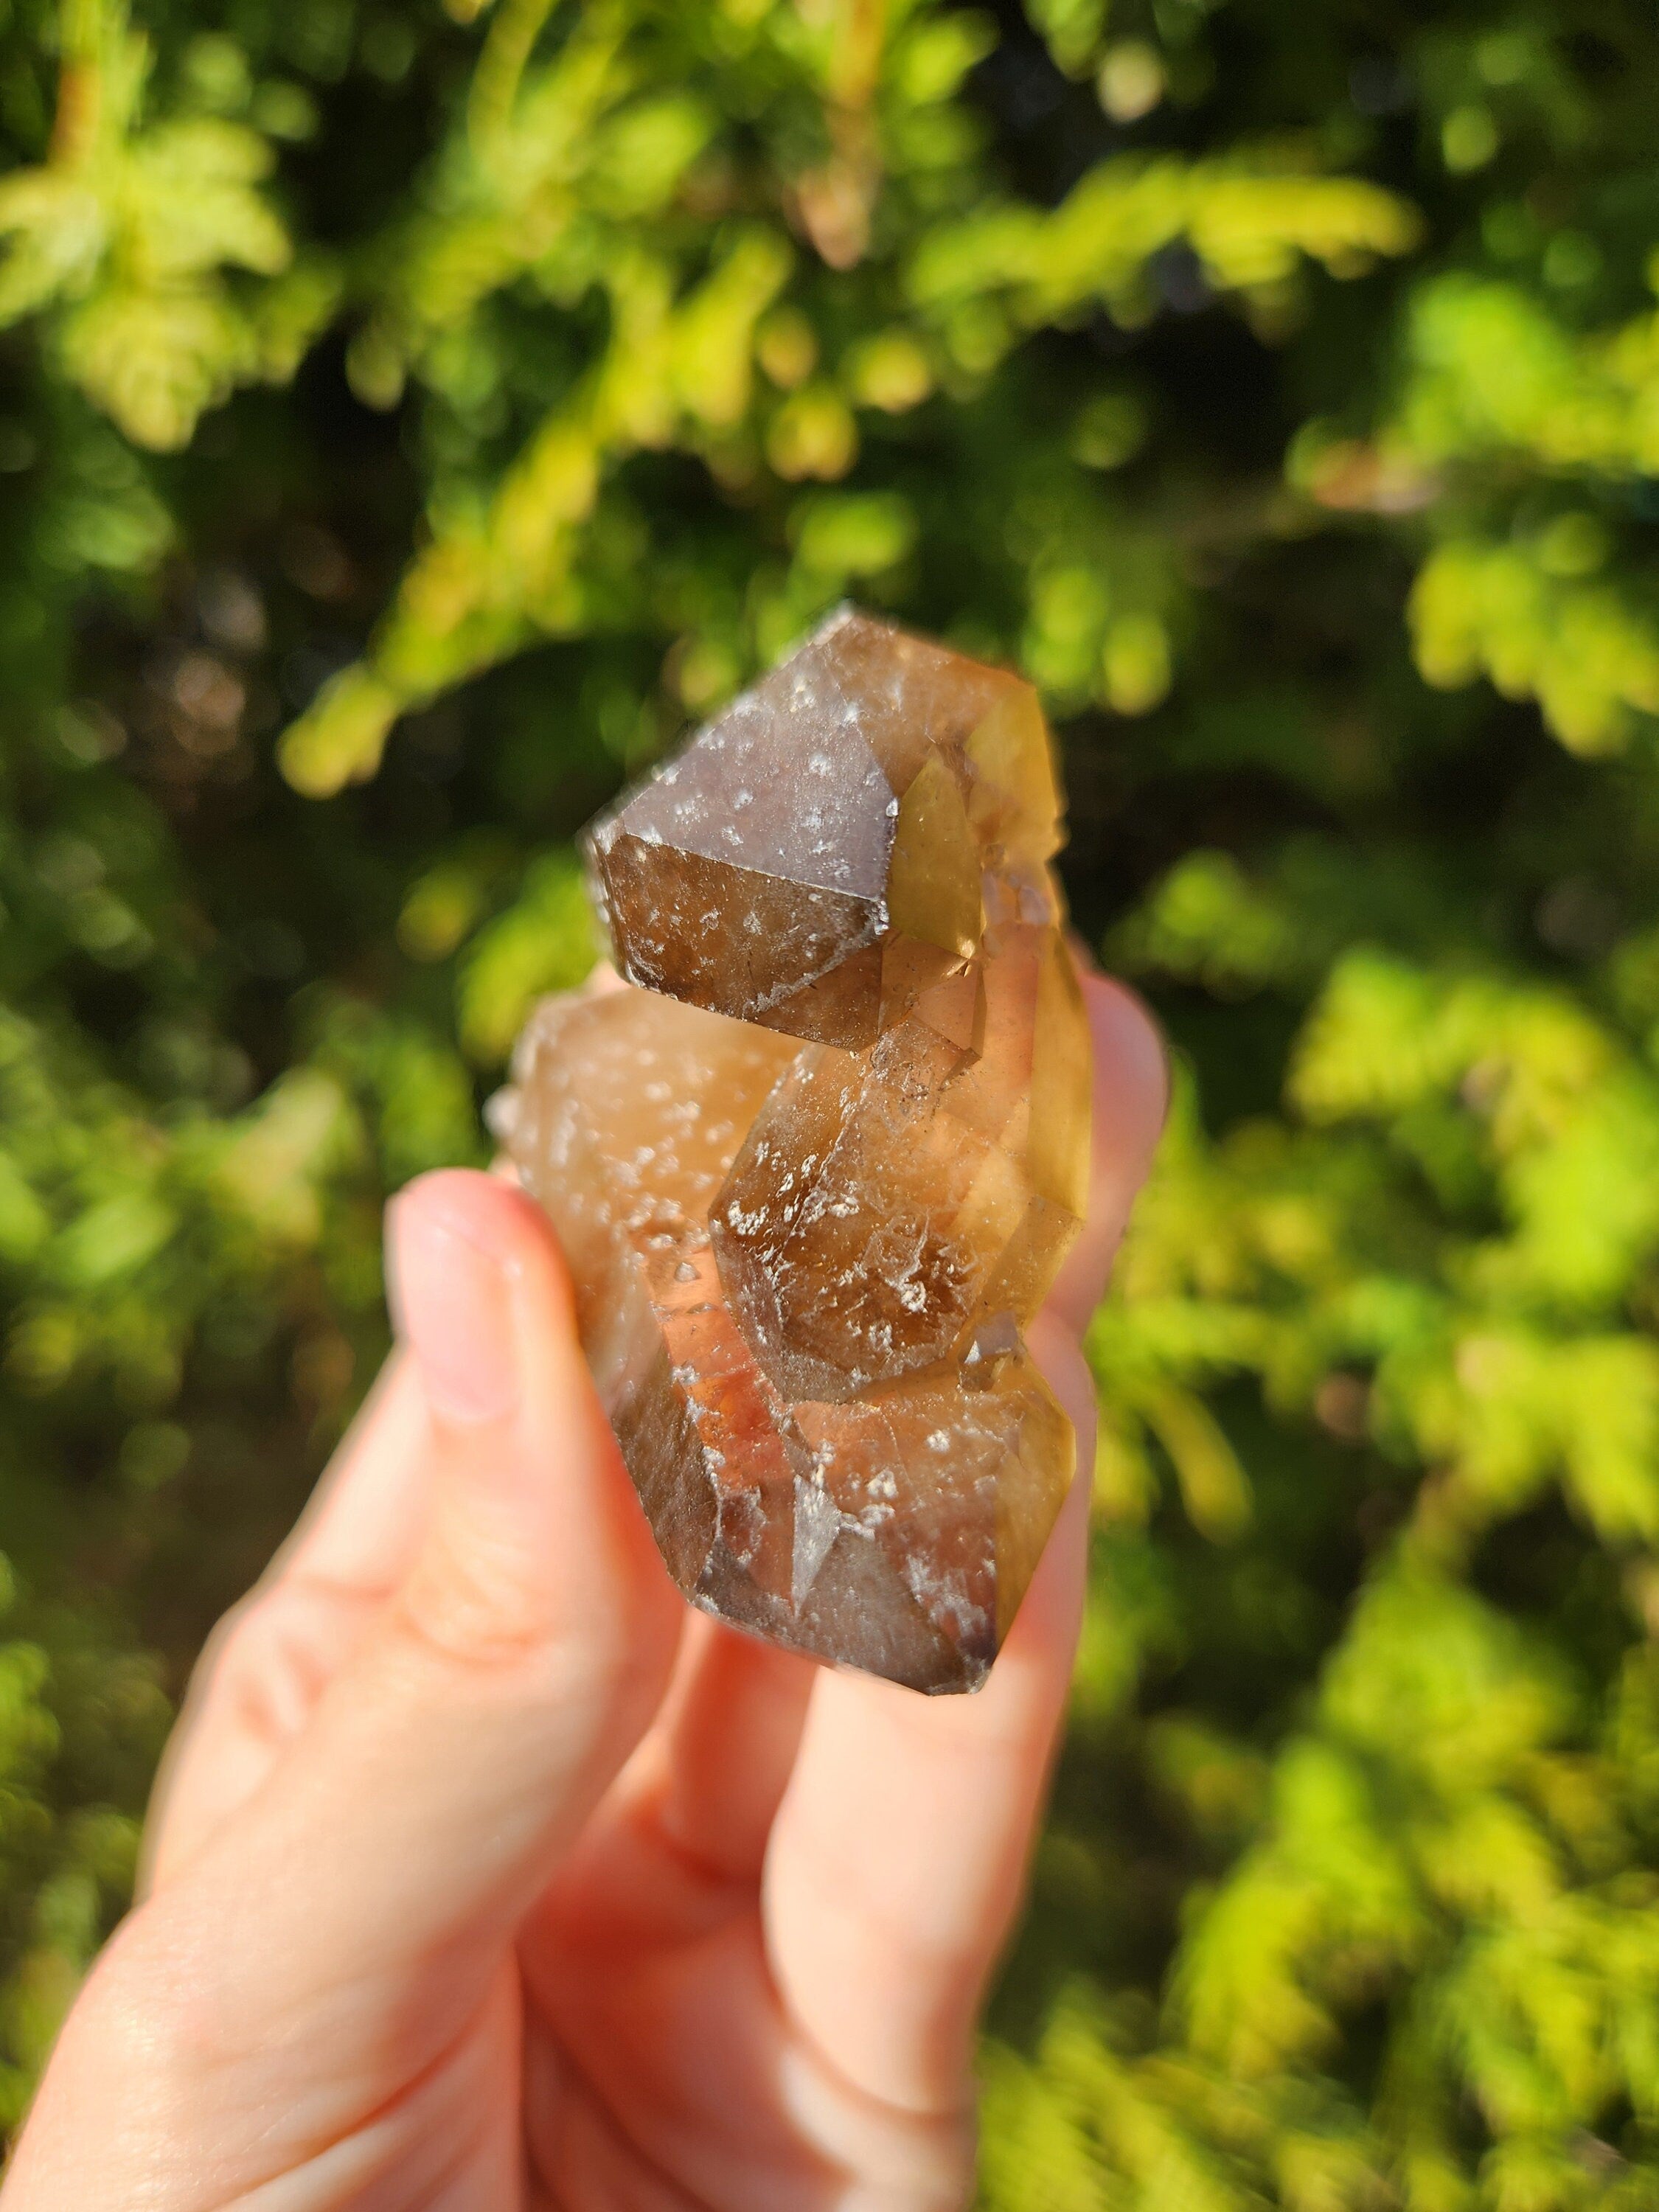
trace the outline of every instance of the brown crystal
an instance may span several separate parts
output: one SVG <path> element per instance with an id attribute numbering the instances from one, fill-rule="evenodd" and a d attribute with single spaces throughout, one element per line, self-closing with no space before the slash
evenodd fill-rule
<path id="1" fill-rule="evenodd" d="M 544 1000 L 529 1022 L 494 1118 L 522 1177 L 556 1225 L 576 1277 L 582 1342 L 669 1570 L 693 1602 L 773 1640 L 932 1692 L 971 1689 L 982 1679 L 1015 1613 L 1073 1474 L 1073 1435 L 1021 1340 L 1078 1229 L 1087 1189 L 1090 1045 L 1048 862 L 1060 842 L 1059 803 L 1048 733 L 1034 692 L 1016 678 L 854 613 L 841 613 L 593 827 L 588 854 L 625 988 Z"/>

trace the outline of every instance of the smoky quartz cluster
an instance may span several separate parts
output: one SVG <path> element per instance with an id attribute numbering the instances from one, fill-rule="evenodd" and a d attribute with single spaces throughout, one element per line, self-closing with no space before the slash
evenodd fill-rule
<path id="1" fill-rule="evenodd" d="M 981 1682 L 1026 1589 L 1073 1472 L 1074 1437 L 1021 1338 L 1081 1224 L 1090 1158 L 1091 1058 L 1051 862 L 1061 836 L 1050 738 L 1034 691 L 1014 676 L 853 611 L 842 611 L 592 828 L 587 854 L 624 988 L 550 998 L 532 1013 L 493 1119 L 524 1182 L 551 1216 L 577 1280 L 581 1334 L 600 1392 L 670 1572 L 695 1604 L 763 1638 L 935 1693 Z"/>

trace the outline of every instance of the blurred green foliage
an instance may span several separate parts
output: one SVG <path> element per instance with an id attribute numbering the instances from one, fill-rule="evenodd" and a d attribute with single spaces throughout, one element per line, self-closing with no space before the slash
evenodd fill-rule
<path id="1" fill-rule="evenodd" d="M 1156 1000 L 1177 1047 L 1177 1099 L 1159 1168 L 1090 1345 L 1103 1392 L 1094 1595 L 1054 1812 L 988 2043 L 984 2196 L 992 2212 L 1550 2212 L 1659 2206 L 1659 26 L 1628 0 L 1467 0 L 1392 14 L 1336 0 L 1031 0 L 1027 11 L 884 0 L 0 0 L 0 1285 L 6 1306 L 0 1487 L 0 2118 L 14 2120 L 82 1969 L 127 1894 L 145 1783 L 191 1654 L 284 1528 L 383 1348 L 378 1215 L 386 1190 L 429 1164 L 481 1158 L 478 1109 L 532 996 L 580 977 L 593 951 L 568 842 L 591 809 L 845 593 L 1028 669 L 1066 736 L 1079 922 Z"/>

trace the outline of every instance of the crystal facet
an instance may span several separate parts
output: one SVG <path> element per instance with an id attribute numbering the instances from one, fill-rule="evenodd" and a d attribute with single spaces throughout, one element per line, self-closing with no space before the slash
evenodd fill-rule
<path id="1" fill-rule="evenodd" d="M 854 612 L 842 612 L 591 830 L 588 858 L 625 988 L 544 1000 L 528 1023 L 495 1125 L 562 1239 L 578 1286 L 580 1329 L 599 1387 L 671 1574 L 696 1604 L 775 1641 L 934 1692 L 972 1689 L 984 1678 L 1030 1580 L 1073 1473 L 1073 1435 L 1021 1339 L 1081 1224 L 1090 1151 L 1090 1046 L 1049 862 L 1061 839 L 1050 741 L 1035 694 L 1020 679 Z"/>

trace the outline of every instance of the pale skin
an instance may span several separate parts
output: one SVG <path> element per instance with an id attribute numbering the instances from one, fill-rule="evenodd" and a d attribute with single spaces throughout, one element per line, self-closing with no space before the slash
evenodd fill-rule
<path id="1" fill-rule="evenodd" d="M 929 1698 L 767 1648 L 686 1609 L 661 1567 L 580 1358 L 562 1255 L 535 1207 L 501 1179 L 449 1170 L 415 1182 L 390 1209 L 387 1259 L 401 1344 L 289 1545 L 209 1644 L 164 1767 L 148 1831 L 142 1899 L 102 1954 L 64 2028 L 0 2197 L 0 2212 L 957 2212 L 973 2186 L 973 2037 L 983 1992 L 1018 1907 L 1067 1682 L 1081 1607 L 1087 1500 L 1078 1485 L 991 1679 L 975 1698 Z M 1097 1062 L 1094 1191 L 1089 1223 L 1030 1340 L 1091 1456 L 1092 1394 L 1078 1343 L 1158 1137 L 1166 1100 L 1161 1048 L 1133 997 L 1095 977 L 1085 985 Z"/>

